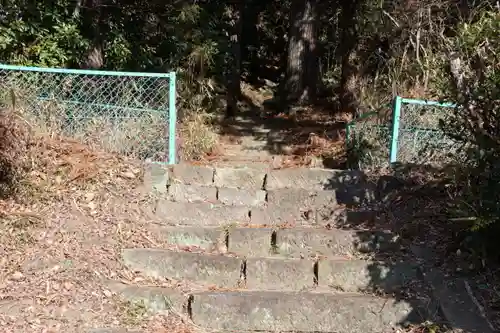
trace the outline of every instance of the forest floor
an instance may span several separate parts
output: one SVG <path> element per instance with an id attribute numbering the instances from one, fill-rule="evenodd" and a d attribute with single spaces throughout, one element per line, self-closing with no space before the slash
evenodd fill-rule
<path id="1" fill-rule="evenodd" d="M 37 164 L 44 167 L 30 173 L 20 186 L 19 200 L 8 199 L 0 201 L 0 332 L 86 332 L 89 328 L 128 325 L 149 328 L 151 332 L 168 332 L 160 327 L 180 326 L 181 319 L 164 326 L 159 318 L 143 324 L 139 309 L 135 309 L 105 288 L 103 282 L 110 279 L 132 284 L 136 276 L 120 264 L 120 249 L 130 246 L 137 247 L 152 246 L 145 227 L 151 217 L 146 208 L 148 198 L 139 191 L 142 169 L 140 164 L 105 153 L 93 151 L 71 140 L 48 138 L 38 145 L 36 154 Z"/>

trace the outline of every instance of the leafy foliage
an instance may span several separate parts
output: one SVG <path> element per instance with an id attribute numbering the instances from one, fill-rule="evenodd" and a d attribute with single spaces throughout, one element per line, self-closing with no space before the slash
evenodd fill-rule
<path id="1" fill-rule="evenodd" d="M 496 11 L 489 11 L 483 13 L 474 23 L 462 23 L 457 30 L 455 49 L 459 55 L 462 65 L 463 84 L 453 91 L 454 99 L 458 102 L 459 108 L 448 121 L 441 123 L 444 129 L 450 137 L 462 143 L 467 152 L 466 158 L 461 161 L 463 170 L 460 174 L 456 175 L 455 182 L 460 189 L 459 194 L 456 198 L 455 207 L 463 214 L 476 217 L 471 229 L 484 238 L 491 241 L 481 244 L 492 252 L 498 253 L 498 247 L 494 238 L 500 227 L 500 101 L 500 60 L 498 56 L 500 49 L 500 37 L 498 33 L 500 26 L 500 13 Z"/>

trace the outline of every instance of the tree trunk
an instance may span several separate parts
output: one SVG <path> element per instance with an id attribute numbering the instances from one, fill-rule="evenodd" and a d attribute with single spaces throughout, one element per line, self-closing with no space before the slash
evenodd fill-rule
<path id="1" fill-rule="evenodd" d="M 247 78 L 250 83 L 258 84 L 258 78 L 261 71 L 261 64 L 258 58 L 257 49 L 259 45 L 259 36 L 257 27 L 260 13 L 263 9 L 261 2 L 254 0 L 246 0 L 242 16 L 241 47 L 242 53 L 241 57 L 243 63 L 248 64 L 247 68 L 249 72 Z"/>
<path id="2" fill-rule="evenodd" d="M 346 1 L 342 3 L 341 12 L 339 25 L 341 30 L 340 53 L 341 51 L 341 67 L 340 98 L 341 107 L 343 112 L 347 112 L 351 117 L 355 117 L 358 108 L 359 100 L 359 95 L 358 91 L 359 83 L 359 65 L 357 61 L 358 32 L 356 27 L 357 13 L 360 2 L 360 0 Z"/>
<path id="3" fill-rule="evenodd" d="M 318 16 L 317 9 L 318 0 L 294 0 L 292 4 L 290 28 L 288 46 L 285 79 L 282 86 L 282 102 L 285 107 L 307 104 L 311 103 L 315 101 L 319 76 L 319 68 L 317 50 L 317 21 Z"/>
<path id="4" fill-rule="evenodd" d="M 102 10 L 102 0 L 87 0 L 85 6 L 83 13 L 83 29 L 84 35 L 91 40 L 91 44 L 84 57 L 81 67 L 89 69 L 101 69 L 104 65 L 104 43 L 103 28 L 105 25 Z"/>
<path id="5" fill-rule="evenodd" d="M 237 103 L 241 95 L 241 41 L 242 19 L 242 10 L 244 7 L 244 1 L 239 1 L 239 3 L 230 6 L 229 10 L 230 20 L 230 34 L 229 45 L 230 43 L 228 58 L 227 86 L 226 103 L 226 110 L 225 114 L 226 118 L 230 118 L 235 117 L 238 109 Z"/>

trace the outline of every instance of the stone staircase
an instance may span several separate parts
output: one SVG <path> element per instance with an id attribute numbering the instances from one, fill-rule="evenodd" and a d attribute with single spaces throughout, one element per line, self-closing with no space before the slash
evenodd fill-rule
<path id="1" fill-rule="evenodd" d="M 378 199 L 377 185 L 371 184 L 360 172 L 319 169 L 296 169 L 266 170 L 262 168 L 216 168 L 186 165 L 167 167 L 151 164 L 146 172 L 145 185 L 158 195 L 154 212 L 164 224 L 151 226 L 151 231 L 175 247 L 124 249 L 121 257 L 127 267 L 144 275 L 188 281 L 200 287 L 187 295 L 173 289 L 132 286 L 110 282 L 109 288 L 131 300 L 141 300 L 153 312 L 174 309 L 187 317 L 196 325 L 209 331 L 224 332 L 311 332 L 386 333 L 398 326 L 421 321 L 423 312 L 420 302 L 398 296 L 418 279 L 418 270 L 411 262 L 394 259 L 399 247 L 398 239 L 389 232 L 377 229 L 376 213 L 366 208 Z"/>

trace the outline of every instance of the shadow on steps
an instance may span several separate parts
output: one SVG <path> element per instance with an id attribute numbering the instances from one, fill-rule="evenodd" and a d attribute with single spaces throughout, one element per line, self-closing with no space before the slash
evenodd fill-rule
<path id="1" fill-rule="evenodd" d="M 422 167 L 413 165 L 398 165 L 392 175 L 373 177 L 371 181 L 363 172 L 353 178 L 352 171 L 346 171 L 344 175 L 332 178 L 323 188 L 337 192 L 337 201 L 350 206 L 363 207 L 361 211 L 352 210 L 345 224 L 335 226 L 342 229 L 356 230 L 357 240 L 360 244 L 373 242 L 374 230 L 386 229 L 398 237 L 398 250 L 389 251 L 374 251 L 369 255 L 378 263 L 368 267 L 370 281 L 366 289 L 375 293 L 390 294 L 398 301 L 410 303 L 413 308 L 406 321 L 415 325 L 426 326 L 421 323 L 436 323 L 454 332 L 487 333 L 497 332 L 491 323 L 485 316 L 484 310 L 471 291 L 466 278 L 450 274 L 446 262 L 449 258 L 441 258 L 432 248 L 437 245 L 441 246 L 438 234 L 431 233 L 425 228 L 414 230 L 422 223 L 415 223 L 416 219 L 439 222 L 443 219 L 442 215 L 428 209 L 427 203 L 436 197 L 434 205 L 439 204 L 438 199 L 443 196 L 435 182 L 422 181 Z M 391 281 L 399 272 L 391 270 L 401 262 L 412 262 L 418 265 L 420 278 L 406 288 L 395 293 L 391 290 Z M 425 196 L 427 200 L 419 200 L 420 196 Z M 453 233 L 451 229 L 445 233 Z"/>

